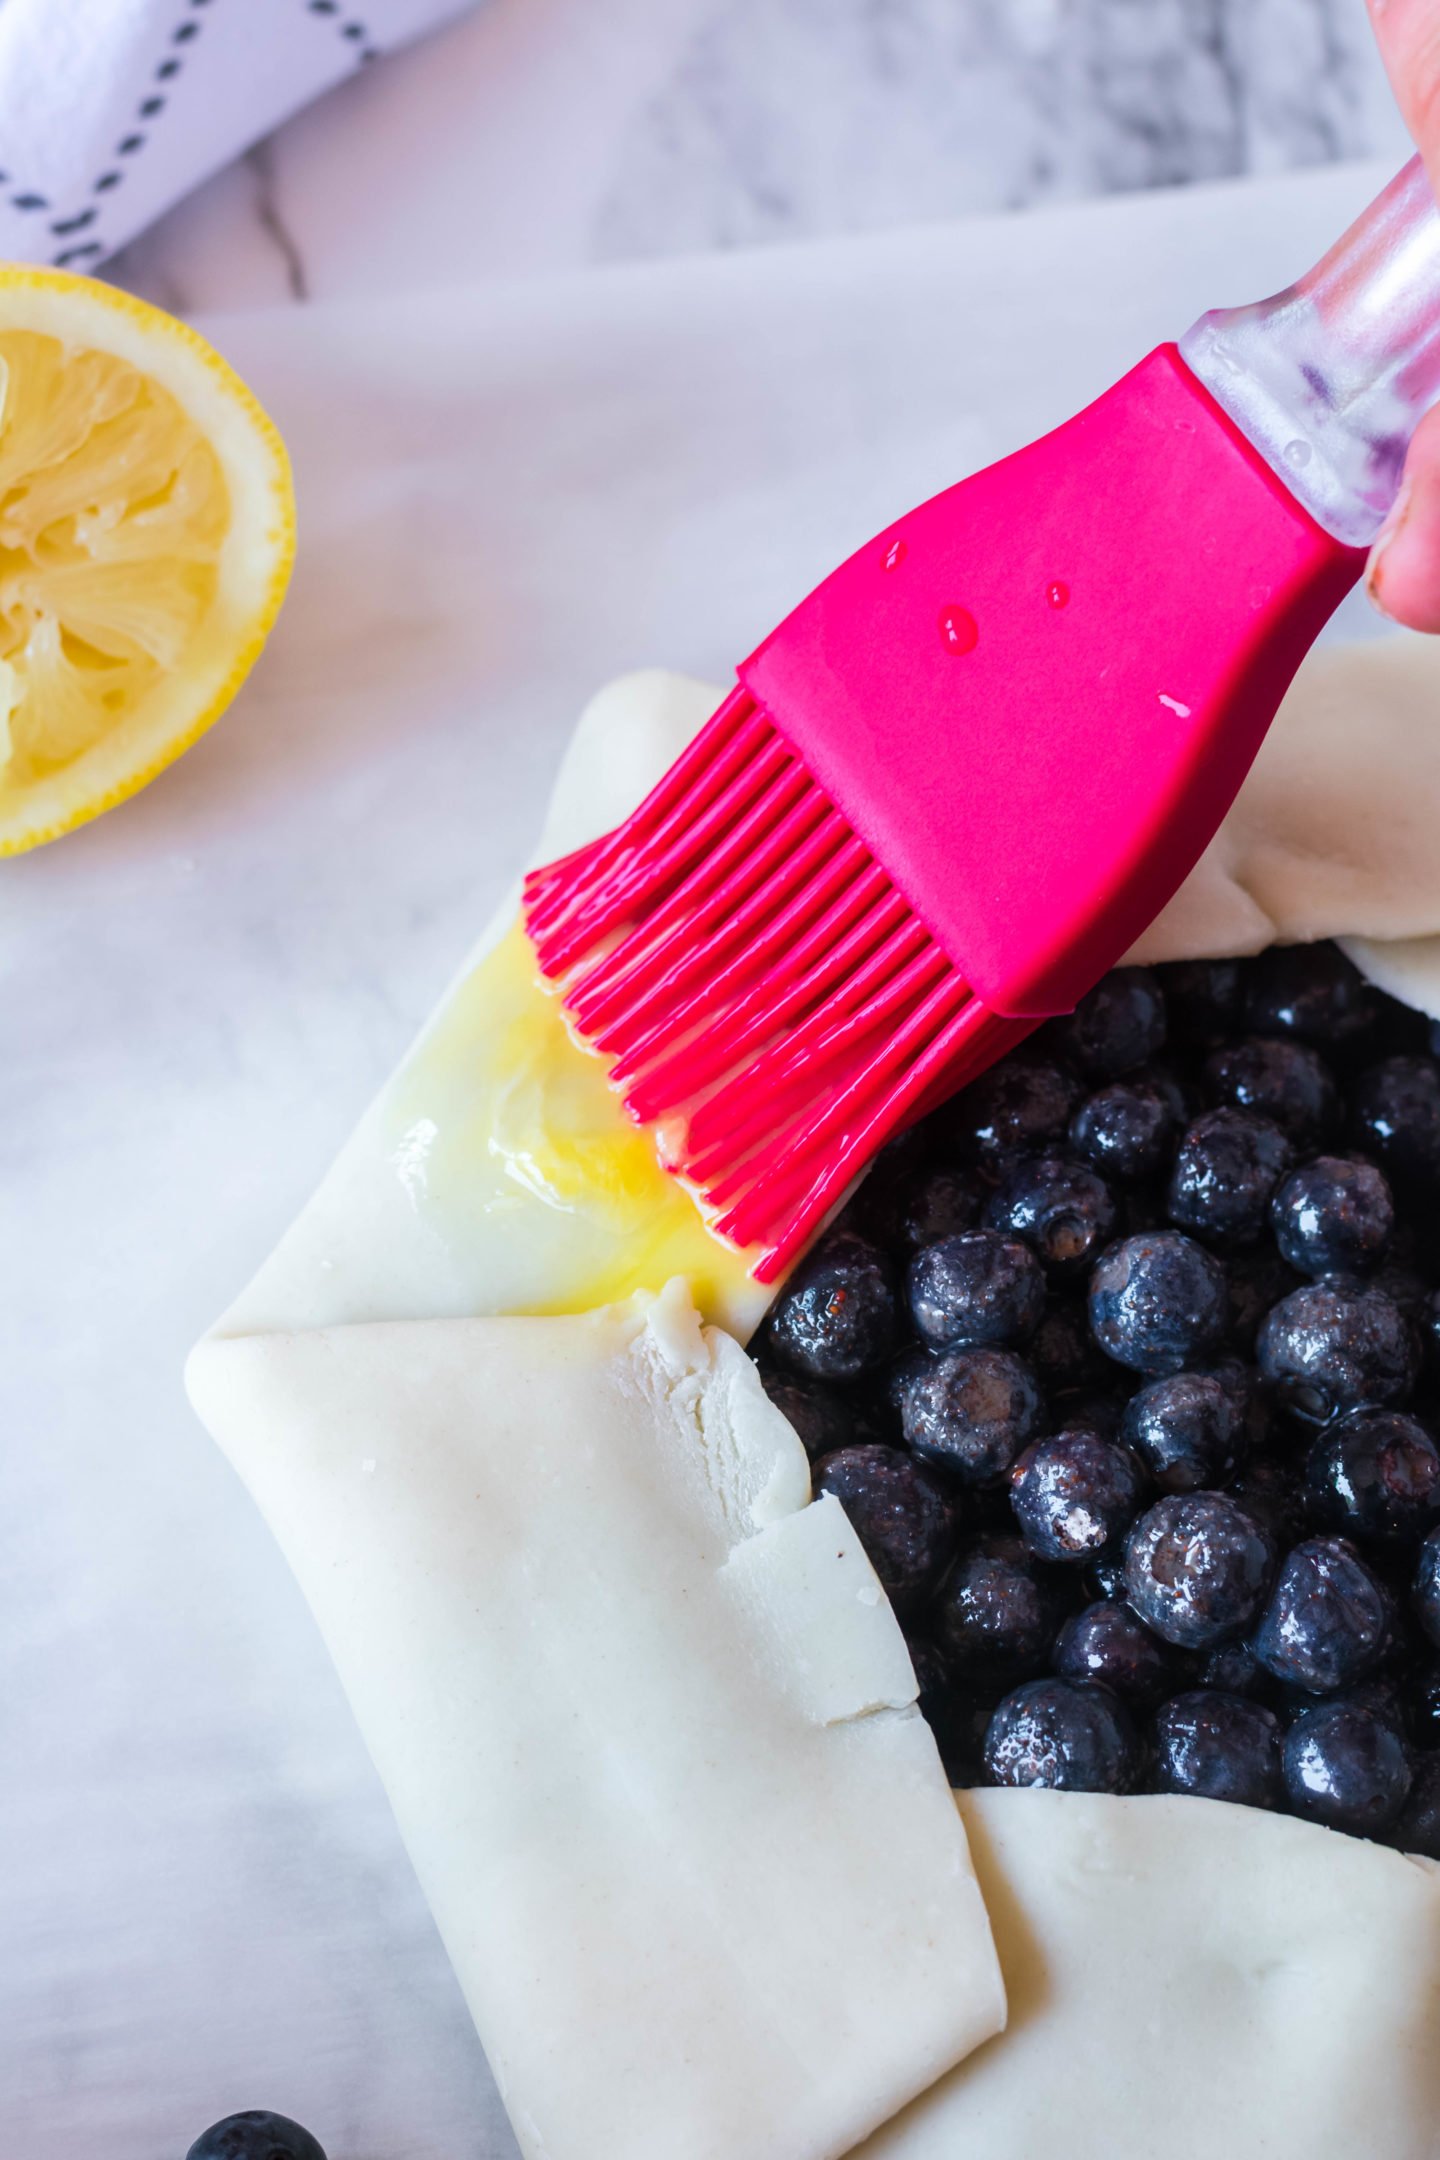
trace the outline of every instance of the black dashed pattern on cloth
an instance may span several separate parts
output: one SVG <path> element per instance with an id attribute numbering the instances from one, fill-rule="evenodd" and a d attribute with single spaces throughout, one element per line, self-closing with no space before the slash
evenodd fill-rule
<path id="1" fill-rule="evenodd" d="M 131 129 L 114 144 L 112 155 L 117 159 L 131 161 L 147 146 L 153 127 L 136 128 L 133 122 L 159 122 L 173 93 L 170 88 L 183 71 L 188 48 L 204 31 L 203 16 L 216 0 L 185 0 L 184 12 L 169 35 L 167 55 L 152 70 L 151 81 L 165 88 L 149 89 L 136 106 Z M 65 243 L 49 256 L 52 268 L 84 265 L 113 251 L 98 236 L 75 240 L 73 236 L 88 232 L 100 214 L 100 204 L 91 202 L 51 219 L 48 230 L 55 238 Z M 355 64 L 366 64 L 378 57 L 378 48 L 371 44 L 365 22 L 338 0 L 298 0 L 304 12 L 327 19 L 352 52 Z M 9 208 L 28 213 L 49 212 L 55 207 L 45 195 L 21 188 L 5 197 Z M 89 194 L 101 199 L 124 183 L 127 167 L 123 164 L 108 165 L 91 184 Z M 11 175 L 0 170 L 0 192 L 16 184 Z"/>

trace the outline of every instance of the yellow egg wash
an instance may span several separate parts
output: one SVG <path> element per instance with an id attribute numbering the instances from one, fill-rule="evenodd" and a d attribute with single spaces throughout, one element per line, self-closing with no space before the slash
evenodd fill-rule
<path id="1" fill-rule="evenodd" d="M 604 1063 L 571 1039 L 555 996 L 540 984 L 529 939 L 519 921 L 461 983 L 395 1084 L 389 1154 L 416 1207 L 454 1236 L 457 1214 L 488 1217 L 490 1227 L 542 1261 L 546 1292 L 513 1309 L 539 1315 L 589 1310 L 683 1275 L 704 1318 L 726 1321 L 757 1302 L 749 1267 L 759 1255 L 737 1251 L 710 1232 L 689 1192 L 661 1166 L 652 1134 L 631 1122 L 607 1081 Z"/>

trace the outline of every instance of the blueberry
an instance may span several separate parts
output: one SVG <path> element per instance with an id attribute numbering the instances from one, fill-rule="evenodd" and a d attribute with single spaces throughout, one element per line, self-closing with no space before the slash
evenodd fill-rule
<path id="1" fill-rule="evenodd" d="M 296 2122 L 267 2110 L 245 2110 L 211 2125 L 191 2146 L 185 2160 L 326 2160 L 319 2142 Z"/>
<path id="2" fill-rule="evenodd" d="M 1404 1412 L 1361 1409 L 1347 1412 L 1327 1425 L 1313 1441 L 1305 1467 L 1311 1510 L 1317 1523 L 1350 1536 L 1393 1542 L 1419 1539 L 1440 1514 L 1440 1453 L 1425 1426 Z"/>
<path id="3" fill-rule="evenodd" d="M 1274 1548 L 1266 1529 L 1235 1499 L 1217 1491 L 1164 1496 L 1142 1516 L 1131 1532 L 1126 1546 L 1126 1588 L 1130 1603 L 1152 1631 L 1177 1647 L 1203 1650 L 1246 1631 L 1261 1608 L 1274 1568 Z"/>
<path id="4" fill-rule="evenodd" d="M 851 1443 L 856 1438 L 853 1420 L 845 1402 L 821 1384 L 805 1381 L 765 1368 L 761 1375 L 766 1394 L 786 1418 L 799 1437 L 811 1461 Z"/>
<path id="5" fill-rule="evenodd" d="M 1390 1632 L 1391 1604 L 1379 1579 L 1346 1541 L 1328 1536 L 1305 1539 L 1285 1556 L 1251 1644 L 1258 1660 L 1278 1681 L 1313 1694 L 1329 1694 L 1363 1677 L 1383 1656 Z"/>
<path id="6" fill-rule="evenodd" d="M 1301 1279 L 1269 1244 L 1230 1257 L 1227 1261 L 1230 1336 L 1236 1347 L 1248 1355 L 1253 1349 L 1257 1333 L 1268 1311 L 1301 1284 Z"/>
<path id="7" fill-rule="evenodd" d="M 1139 1751 L 1133 1727 L 1121 1703 L 1106 1689 L 1091 1681 L 1051 1678 L 1036 1680 L 1014 1690 L 996 1707 L 985 1740 L 985 1767 L 989 1783 L 999 1786 L 1120 1794 L 1130 1790 L 1137 1774 Z"/>
<path id="8" fill-rule="evenodd" d="M 926 1636 L 907 1636 L 907 1645 L 916 1677 L 918 1706 L 932 1727 L 940 1723 L 948 1710 L 953 1696 L 953 1687 L 948 1667 L 937 1645 Z"/>
<path id="9" fill-rule="evenodd" d="M 1329 941 L 1314 944 L 1271 948 L 1249 964 L 1244 983 L 1245 1026 L 1255 1035 L 1293 1037 L 1324 1051 L 1351 1052 L 1378 1023 L 1379 999 L 1356 967 Z"/>
<path id="10" fill-rule="evenodd" d="M 989 1202 L 985 1219 L 992 1228 L 1019 1236 L 1028 1243 L 1051 1273 L 1061 1278 L 1081 1274 L 1113 1233 L 1116 1221 L 1115 1203 L 1107 1185 L 1091 1167 L 1061 1156 L 1048 1155 L 1022 1160 L 1008 1172 Z"/>
<path id="11" fill-rule="evenodd" d="M 1144 1709 L 1159 1701 L 1174 1683 L 1173 1655 L 1145 1626 L 1128 1606 L 1113 1599 L 1091 1603 L 1067 1619 L 1060 1631 L 1052 1657 L 1053 1670 L 1061 1677 L 1096 1680 L 1129 1704 Z"/>
<path id="12" fill-rule="evenodd" d="M 1131 1237 L 1106 1250 L 1093 1268 L 1089 1289 L 1090 1324 L 1096 1340 L 1110 1358 L 1141 1373 L 1156 1375 L 1180 1370 L 1221 1345 L 1228 1316 L 1225 1275 L 1220 1263 L 1200 1245 L 1175 1232 L 1157 1231 Z"/>
<path id="13" fill-rule="evenodd" d="M 1242 1009 L 1242 971 L 1238 962 L 1201 960 L 1170 963 L 1155 970 L 1165 996 L 1169 1037 L 1177 1044 L 1206 1047 L 1239 1029 Z"/>
<path id="14" fill-rule="evenodd" d="M 1383 1258 L 1394 1228 L 1394 1205 L 1387 1180 L 1373 1164 L 1354 1158 L 1322 1155 L 1290 1174 L 1276 1192 L 1270 1210 L 1275 1239 L 1285 1260 L 1310 1277 L 1374 1267 Z"/>
<path id="15" fill-rule="evenodd" d="M 1045 1304 L 1044 1276 L 1034 1255 L 1023 1241 L 986 1228 L 956 1235 L 922 1249 L 910 1263 L 908 1286 L 911 1311 L 918 1334 L 931 1346 L 1022 1346 L 1039 1323 Z"/>
<path id="16" fill-rule="evenodd" d="M 882 1365 L 894 1347 L 896 1332 L 895 1296 L 889 1265 L 877 1249 L 852 1232 L 833 1233 L 800 1266 L 777 1300 L 770 1322 L 770 1339 L 776 1358 L 795 1372 L 819 1380 L 850 1381 Z"/>
<path id="17" fill-rule="evenodd" d="M 1056 1023 L 1054 1038 L 1058 1047 L 1090 1077 L 1102 1080 L 1114 1079 L 1149 1060 L 1164 1044 L 1166 1029 L 1165 999 L 1153 969 L 1124 966 L 1103 977 L 1065 1020 Z"/>
<path id="18" fill-rule="evenodd" d="M 936 1474 L 903 1450 L 873 1444 L 844 1448 L 820 1460 L 813 1479 L 816 1492 L 834 1495 L 841 1503 L 885 1591 L 898 1608 L 911 1609 L 933 1588 L 953 1550 L 956 1511 L 948 1489 Z"/>
<path id="19" fill-rule="evenodd" d="M 1173 1097 L 1152 1079 L 1140 1075 L 1108 1085 L 1088 1097 L 1077 1109 L 1068 1127 L 1071 1145 L 1102 1174 L 1131 1183 L 1156 1176 L 1166 1164 L 1180 1120 Z"/>
<path id="20" fill-rule="evenodd" d="M 1411 1773 L 1405 1744 L 1388 1723 L 1359 1705 L 1340 1703 L 1319 1705 L 1295 1719 L 1283 1747 L 1283 1774 L 1289 1804 L 1294 1813 L 1337 1830 L 1373 1836 L 1390 1828 L 1398 1820 L 1410 1791 Z"/>
<path id="21" fill-rule="evenodd" d="M 1228 1248 L 1254 1244 L 1268 1228 L 1271 1200 L 1278 1183 L 1294 1162 L 1293 1150 L 1283 1131 L 1269 1119 L 1242 1109 L 1222 1107 L 1203 1114 L 1188 1127 L 1179 1144 L 1167 1192 L 1167 1212 L 1173 1224 Z"/>
<path id="22" fill-rule="evenodd" d="M 1403 1314 L 1381 1291 L 1359 1283 L 1311 1283 L 1291 1293 L 1270 1311 L 1259 1332 L 1255 1349 L 1262 1378 L 1280 1406 L 1301 1423 L 1322 1423 L 1338 1412 L 1365 1404 L 1389 1406 L 1405 1402 L 1414 1388 L 1418 1365 L 1418 1341 Z"/>
<path id="23" fill-rule="evenodd" d="M 1434 1057 L 1402 1055 L 1387 1058 L 1360 1075 L 1352 1100 L 1352 1127 L 1358 1144 L 1377 1159 L 1404 1200 L 1415 1191 L 1428 1200 L 1440 1192 L 1440 1065 Z"/>
<path id="24" fill-rule="evenodd" d="M 1142 1474 L 1134 1456 L 1124 1445 L 1085 1428 L 1075 1428 L 1035 1441 L 1020 1458 L 1011 1476 L 1011 1505 L 1026 1545 L 1042 1559 L 1054 1562 L 1084 1562 L 1117 1541 L 1139 1510 L 1143 1487 Z"/>
<path id="25" fill-rule="evenodd" d="M 1250 1646 L 1242 1641 L 1233 1640 L 1219 1645 L 1207 1652 L 1201 1662 L 1196 1676 L 1202 1688 L 1218 1693 L 1249 1698 L 1269 1692 L 1271 1687 L 1270 1677 L 1258 1663 Z"/>
<path id="26" fill-rule="evenodd" d="M 1216 1375 L 1183 1372 L 1156 1379 L 1140 1389 L 1127 1406 L 1121 1429 L 1123 1440 L 1136 1451 L 1162 1493 L 1177 1493 L 1217 1487 L 1234 1467 L 1240 1419 L 1234 1399 Z"/>
<path id="27" fill-rule="evenodd" d="M 1340 1118 L 1340 1096 L 1332 1074 L 1316 1052 L 1300 1042 L 1254 1037 L 1219 1048 L 1205 1061 L 1204 1084 L 1212 1102 L 1249 1110 L 1272 1120 L 1301 1148 L 1317 1147 L 1336 1129 Z"/>
<path id="28" fill-rule="evenodd" d="M 1440 1861 L 1440 1753 L 1428 1752 L 1414 1759 L 1409 1795 L 1392 1831 L 1393 1842 L 1401 1851 Z"/>
<path id="29" fill-rule="evenodd" d="M 1412 1602 L 1414 1613 L 1430 1642 L 1440 1648 L 1440 1526 L 1429 1532 L 1421 1545 L 1414 1576 Z"/>
<path id="30" fill-rule="evenodd" d="M 967 1484 L 988 1484 L 1004 1478 L 1037 1429 L 1040 1417 L 1040 1396 L 1033 1373 L 1024 1361 L 1007 1351 L 984 1347 L 943 1352 L 926 1360 L 907 1385 L 900 1406 L 905 1440 L 917 1455 Z"/>
<path id="31" fill-rule="evenodd" d="M 1072 1298 L 1052 1298 L 1027 1349 L 1027 1357 L 1046 1391 L 1057 1391 L 1078 1388 L 1100 1377 L 1107 1367 L 1091 1335 L 1084 1300 L 1078 1295 Z"/>
<path id="32" fill-rule="evenodd" d="M 956 1680 L 967 1685 L 1010 1684 L 1043 1668 L 1064 1612 L 1055 1579 L 1045 1573 L 1018 1538 L 995 1536 L 976 1539 L 962 1549 L 956 1563 L 940 1587 L 933 1609 L 936 1638 Z"/>
<path id="33" fill-rule="evenodd" d="M 1239 1695 L 1199 1690 L 1176 1695 L 1163 1705 L 1155 1719 L 1154 1789 L 1262 1808 L 1274 1808 L 1281 1799 L 1281 1725 L 1274 1712 Z"/>
<path id="34" fill-rule="evenodd" d="M 1059 1063 L 1024 1053 L 1001 1061 L 956 1098 L 948 1114 L 957 1138 L 984 1165 L 997 1170 L 1017 1156 L 1062 1140 L 1081 1087 Z"/>

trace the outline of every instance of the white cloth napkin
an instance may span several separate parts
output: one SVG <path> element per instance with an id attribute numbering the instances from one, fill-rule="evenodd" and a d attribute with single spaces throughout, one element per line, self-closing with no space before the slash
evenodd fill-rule
<path id="1" fill-rule="evenodd" d="M 94 269 L 183 195 L 311 99 L 473 4 L 473 0 L 5 0 L 0 7 L 0 256 L 88 271 Z"/>

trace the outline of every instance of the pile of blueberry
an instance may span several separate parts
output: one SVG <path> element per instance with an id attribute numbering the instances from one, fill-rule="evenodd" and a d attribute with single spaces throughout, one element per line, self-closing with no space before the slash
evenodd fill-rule
<path id="1" fill-rule="evenodd" d="M 1440 1858 L 1440 1104 L 1440 1047 L 1421 1018 L 1376 991 L 1332 945 L 1275 950 L 1251 961 L 1118 969 L 1069 1018 L 1046 1028 L 888 1150 L 838 1223 L 787 1285 L 754 1349 L 767 1386 L 811 1454 L 816 1489 L 841 1499 L 907 1631 L 927 1714 L 955 1783 L 1196 1794 L 1290 1812 Z"/>

